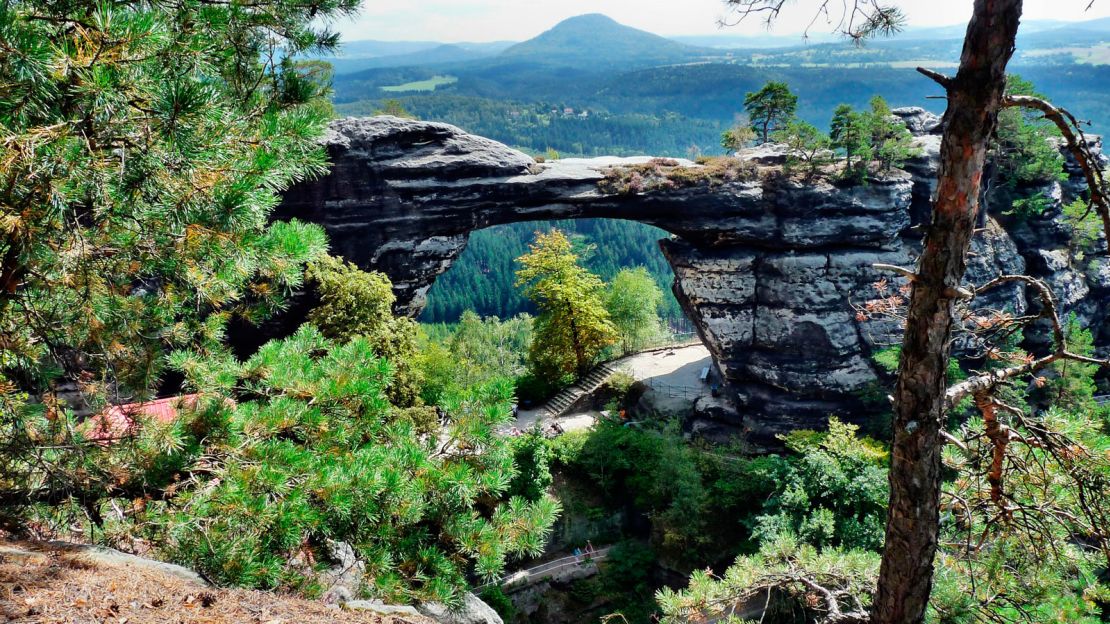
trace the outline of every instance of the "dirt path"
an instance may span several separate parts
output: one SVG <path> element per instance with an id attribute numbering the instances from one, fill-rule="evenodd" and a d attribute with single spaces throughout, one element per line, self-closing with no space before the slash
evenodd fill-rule
<path id="1" fill-rule="evenodd" d="M 631 375 L 637 380 L 647 383 L 659 396 L 654 399 L 668 409 L 682 409 L 690 406 L 697 397 L 711 394 L 711 386 L 701 381 L 700 376 L 703 369 L 712 366 L 712 357 L 704 345 L 699 344 L 666 350 L 656 350 L 632 355 L 613 362 L 616 368 Z M 602 414 L 596 411 L 583 411 L 567 414 L 556 419 L 543 418 L 544 409 L 520 410 L 514 426 L 520 431 L 526 431 L 538 423 L 545 427 L 557 422 L 564 432 L 591 428 Z"/>

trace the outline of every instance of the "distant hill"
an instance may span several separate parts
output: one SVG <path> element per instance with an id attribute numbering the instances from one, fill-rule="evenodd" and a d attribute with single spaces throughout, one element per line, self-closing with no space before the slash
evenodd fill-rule
<path id="1" fill-rule="evenodd" d="M 336 74 L 347 74 L 383 68 L 416 67 L 445 64 L 466 63 L 496 56 L 516 42 L 507 41 L 445 44 L 436 42 L 414 41 L 386 41 L 361 40 L 343 43 L 337 55 L 316 56 L 311 54 L 307 57 L 330 62 L 333 66 Z"/>
<path id="2" fill-rule="evenodd" d="M 493 57 L 513 45 L 513 42 L 491 42 L 483 43 L 435 44 L 430 47 L 407 53 L 368 57 L 353 57 L 323 58 L 334 65 L 336 74 L 347 74 L 370 69 L 406 67 L 417 67 L 431 65 L 465 63 Z"/>
<path id="3" fill-rule="evenodd" d="M 526 60 L 551 64 L 582 65 L 609 65 L 652 64 L 681 61 L 696 58 L 707 53 L 705 49 L 681 43 L 621 24 L 602 14 L 588 14 L 567 19 L 533 39 L 514 45 L 500 54 L 498 58 L 506 60 Z"/>

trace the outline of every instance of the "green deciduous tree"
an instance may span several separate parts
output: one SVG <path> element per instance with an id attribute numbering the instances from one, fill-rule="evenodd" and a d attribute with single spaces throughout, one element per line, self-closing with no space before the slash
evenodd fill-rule
<path id="1" fill-rule="evenodd" d="M 622 269 L 613 279 L 608 287 L 605 298 L 605 305 L 611 319 L 619 333 L 620 348 L 625 355 L 639 350 L 660 339 L 665 333 L 658 312 L 664 294 L 651 275 L 642 266 L 632 269 Z"/>
<path id="2" fill-rule="evenodd" d="M 353 264 L 331 256 L 325 256 L 311 263 L 306 274 L 319 300 L 319 305 L 310 312 L 308 318 L 329 339 L 345 342 L 356 336 L 365 337 L 379 357 L 388 360 L 394 370 L 386 393 L 393 404 L 404 407 L 413 406 L 417 401 L 421 382 L 419 370 L 415 365 L 417 350 L 417 325 L 412 319 L 395 317 L 391 309 L 395 299 L 389 279 L 383 273 L 362 271 Z"/>
<path id="3" fill-rule="evenodd" d="M 791 92 L 787 84 L 780 82 L 771 81 L 764 85 L 759 91 L 747 93 L 744 103 L 745 108 L 751 121 L 751 125 L 761 141 L 765 143 L 770 140 L 773 133 L 784 128 L 789 121 L 793 119 L 797 106 L 797 96 Z"/>
<path id="4" fill-rule="evenodd" d="M 327 540 L 348 542 L 365 564 L 369 593 L 390 600 L 434 599 L 454 603 L 461 597 L 471 575 L 488 579 L 501 573 L 509 557 L 540 554 L 559 507 L 554 500 L 538 494 L 530 500 L 506 496 L 516 473 L 511 443 L 494 431 L 510 419 L 511 385 L 504 383 L 481 386 L 444 397 L 445 423 L 441 435 L 419 436 L 403 411 L 391 407 L 384 394 L 390 375 L 391 364 L 377 356 L 371 340 L 358 334 L 342 345 L 328 340 L 316 328 L 306 324 L 292 338 L 268 343 L 243 365 L 229 356 L 207 357 L 189 351 L 174 354 L 174 365 L 186 374 L 192 389 L 202 394 L 201 409 L 182 416 L 180 431 L 203 440 L 204 447 L 196 459 L 207 467 L 166 504 L 154 505 L 148 513 L 154 535 L 177 560 L 195 566 L 219 582 L 258 587 L 311 589 L 315 577 L 312 562 L 325 558 Z"/>
<path id="5" fill-rule="evenodd" d="M 440 397 L 451 391 L 500 379 L 511 379 L 522 375 L 526 369 L 526 357 L 532 341 L 533 318 L 525 313 L 503 321 L 494 317 L 480 318 L 475 312 L 467 311 L 462 316 L 458 324 L 453 326 L 425 326 L 426 330 L 420 341 L 420 353 L 417 360 L 423 376 L 421 395 L 428 404 L 438 403 Z"/>
<path id="6" fill-rule="evenodd" d="M 605 347 L 617 341 L 619 335 L 604 305 L 604 285 L 601 279 L 581 266 L 570 242 L 560 230 L 553 230 L 548 233 L 537 233 L 528 253 L 518 259 L 521 267 L 517 272 L 517 283 L 541 311 L 535 320 L 533 342 L 529 352 L 529 362 L 532 373 L 542 379 L 559 380 L 586 373 Z"/>

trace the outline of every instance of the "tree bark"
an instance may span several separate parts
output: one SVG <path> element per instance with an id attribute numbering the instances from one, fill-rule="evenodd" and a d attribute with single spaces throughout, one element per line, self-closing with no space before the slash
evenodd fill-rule
<path id="1" fill-rule="evenodd" d="M 957 75 L 950 79 L 925 71 L 946 88 L 948 97 L 937 190 L 933 212 L 913 286 L 894 397 L 894 435 L 889 482 L 891 489 L 884 551 L 871 619 L 877 624 L 916 624 L 923 621 L 932 585 L 933 563 L 938 540 L 942 431 L 954 306 L 965 271 L 970 242 L 975 229 L 984 163 L 1004 94 L 1006 67 L 1013 53 L 1023 0 L 975 0 Z"/>

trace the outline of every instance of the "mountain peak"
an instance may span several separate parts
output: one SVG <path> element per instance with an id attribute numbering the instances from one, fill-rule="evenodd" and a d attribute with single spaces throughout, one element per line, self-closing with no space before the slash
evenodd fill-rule
<path id="1" fill-rule="evenodd" d="M 574 64 L 587 63 L 592 66 L 600 65 L 665 63 L 688 59 L 699 54 L 701 50 L 654 34 L 621 24 L 604 14 L 592 13 L 569 18 L 534 38 L 507 49 L 501 56 L 520 58 L 525 57 L 539 61 Z"/>
<path id="2" fill-rule="evenodd" d="M 590 13 L 576 16 L 565 19 L 557 24 L 553 29 L 564 27 L 584 25 L 622 26 L 616 20 L 602 13 Z"/>

